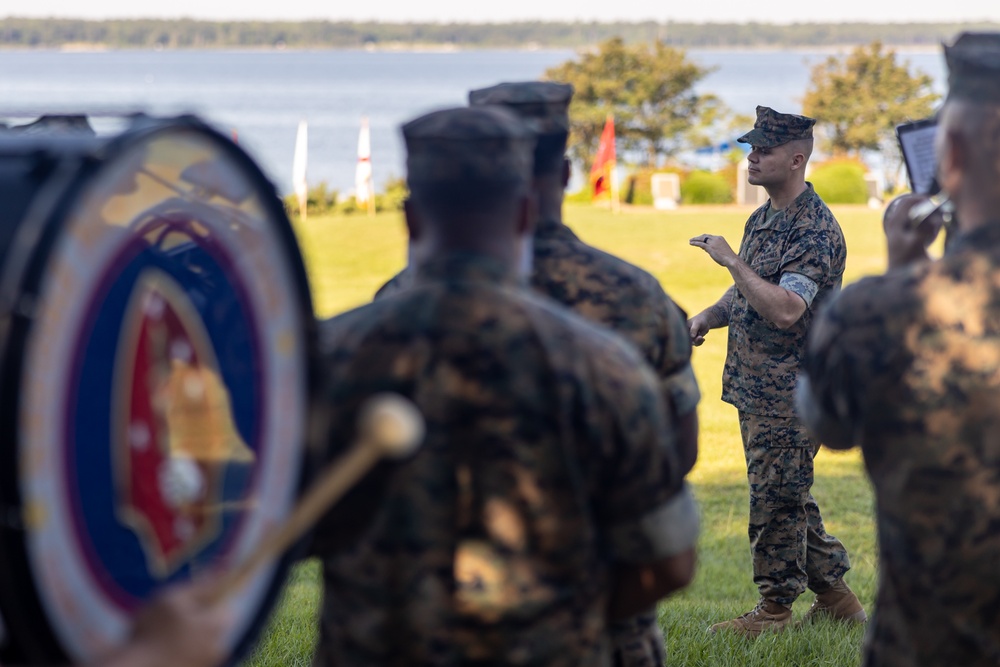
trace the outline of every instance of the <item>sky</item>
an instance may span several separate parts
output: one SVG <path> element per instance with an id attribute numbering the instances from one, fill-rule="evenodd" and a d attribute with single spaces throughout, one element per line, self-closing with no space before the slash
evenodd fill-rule
<path id="1" fill-rule="evenodd" d="M 832 2 L 821 0 L 712 0 L 708 2 L 693 2 L 689 0 L 647 0 L 643 2 L 617 2 L 610 0 L 507 0 L 500 2 L 449 0 L 233 0 L 171 0 L 167 2 L 144 2 L 132 0 L 0 0 L 0 16 L 89 18 L 172 18 L 185 17 L 214 20 L 301 20 L 305 19 L 458 22 L 478 22 L 532 19 L 563 21 L 578 20 L 647 20 L 690 22 L 767 22 L 771 23 L 855 21 L 888 22 L 930 21 L 954 22 L 984 20 L 1000 21 L 1000 3 L 996 0 L 951 0 L 947 2 L 933 2 L 925 0 L 839 0 Z"/>

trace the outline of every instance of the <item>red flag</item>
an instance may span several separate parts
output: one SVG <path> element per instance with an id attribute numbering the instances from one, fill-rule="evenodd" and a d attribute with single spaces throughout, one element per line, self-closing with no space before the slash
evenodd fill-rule
<path id="1" fill-rule="evenodd" d="M 593 194 L 595 198 L 604 192 L 611 191 L 612 172 L 616 165 L 615 136 L 613 116 L 609 115 L 604 126 L 596 156 L 590 174 L 590 179 L 593 190 Z"/>

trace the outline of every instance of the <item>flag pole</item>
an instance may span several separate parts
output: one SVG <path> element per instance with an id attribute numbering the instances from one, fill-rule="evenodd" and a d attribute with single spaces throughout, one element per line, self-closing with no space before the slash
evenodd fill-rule
<path id="1" fill-rule="evenodd" d="M 610 192 L 612 208 L 612 212 L 616 214 L 621 213 L 621 206 L 619 192 L 619 184 L 616 160 L 610 163 L 610 175 L 611 185 Z"/>
<path id="2" fill-rule="evenodd" d="M 307 179 L 307 150 L 308 138 L 307 121 L 303 119 L 299 122 L 296 138 L 295 150 L 293 158 L 293 187 L 298 201 L 300 218 L 304 223 L 307 218 L 308 190 Z"/>
<path id="3" fill-rule="evenodd" d="M 358 161 L 356 169 L 355 198 L 358 204 L 364 203 L 367 214 L 372 218 L 375 214 L 375 195 L 373 186 L 371 156 L 371 148 L 369 122 L 367 117 L 362 117 L 362 122 L 359 134 L 358 149 Z"/>

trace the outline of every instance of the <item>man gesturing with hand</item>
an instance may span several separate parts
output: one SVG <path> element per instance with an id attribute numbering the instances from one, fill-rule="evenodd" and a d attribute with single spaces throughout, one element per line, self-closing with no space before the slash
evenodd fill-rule
<path id="1" fill-rule="evenodd" d="M 794 387 L 808 329 L 817 306 L 841 286 L 847 249 L 838 223 L 803 175 L 812 150 L 814 120 L 758 106 L 755 128 L 738 140 L 753 147 L 748 156 L 748 182 L 765 187 L 770 199 L 749 217 L 738 254 L 721 235 L 700 234 L 689 241 L 730 272 L 734 283 L 720 300 L 688 321 L 692 343 L 700 346 L 711 329 L 729 326 L 728 349 L 723 378 L 723 399 L 738 408 L 750 490 L 749 534 L 754 576 L 761 598 L 755 609 L 737 618 L 712 625 L 711 632 L 730 631 L 753 637 L 766 630 L 780 630 L 791 622 L 793 601 L 809 587 L 818 597 L 806 616 L 826 615 L 844 621 L 865 621 L 865 610 L 842 578 L 851 566 L 844 545 L 825 531 L 818 506 L 810 493 L 813 480 L 813 459 L 818 447 L 795 417 Z"/>

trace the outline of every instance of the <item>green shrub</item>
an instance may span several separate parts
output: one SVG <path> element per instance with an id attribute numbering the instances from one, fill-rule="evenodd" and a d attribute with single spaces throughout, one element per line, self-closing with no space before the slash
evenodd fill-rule
<path id="1" fill-rule="evenodd" d="M 376 210 L 381 211 L 398 211 L 403 209 L 403 204 L 409 194 L 405 178 L 398 178 L 392 177 L 386 184 L 385 191 L 381 194 L 375 196 Z"/>
<path id="2" fill-rule="evenodd" d="M 339 191 L 330 188 L 326 182 L 322 182 L 308 189 L 307 196 L 307 215 L 323 215 L 335 212 L 339 196 Z M 299 214 L 298 197 L 293 193 L 284 197 L 283 201 L 287 214 L 291 217 Z"/>
<path id="3" fill-rule="evenodd" d="M 681 194 L 681 203 L 686 204 L 718 204 L 731 203 L 733 199 L 733 191 L 726 174 L 703 171 L 692 171 L 681 184 L 680 188 Z"/>
<path id="4" fill-rule="evenodd" d="M 366 213 L 366 208 L 358 204 L 354 196 L 343 198 L 337 190 L 330 189 L 326 182 L 322 182 L 309 189 L 308 193 L 307 216 L 315 216 L 341 214 L 351 215 L 357 213 Z M 408 195 L 408 189 L 404 178 L 391 178 L 387 183 L 384 193 L 375 194 L 375 205 L 377 211 L 395 211 L 402 210 L 404 201 Z M 297 216 L 299 212 L 297 196 L 293 193 L 285 196 L 282 201 L 289 217 Z"/>
<path id="5" fill-rule="evenodd" d="M 816 192 L 827 204 L 865 204 L 868 200 L 868 190 L 864 178 L 866 171 L 865 166 L 855 160 L 837 159 L 819 165 L 810 173 L 809 180 L 813 185 Z"/>
<path id="6" fill-rule="evenodd" d="M 651 182 L 654 174 L 673 173 L 677 174 L 682 182 L 687 177 L 687 171 L 677 165 L 669 164 L 655 168 L 640 168 L 630 173 L 626 179 L 623 192 L 623 201 L 629 204 L 641 206 L 652 206 L 654 202 Z"/>
<path id="7" fill-rule="evenodd" d="M 365 210 L 358 203 L 356 197 L 353 195 L 341 201 L 338 206 L 336 212 L 342 214 L 351 215 Z"/>
<path id="8" fill-rule="evenodd" d="M 651 187 L 651 177 L 653 172 L 647 169 L 634 172 L 626 178 L 623 199 L 624 202 L 632 205 L 645 205 L 650 206 L 654 204 Z"/>
<path id="9" fill-rule="evenodd" d="M 589 184 L 574 193 L 566 193 L 564 200 L 571 203 L 586 203 L 588 204 L 593 202 L 593 193 Z"/>

